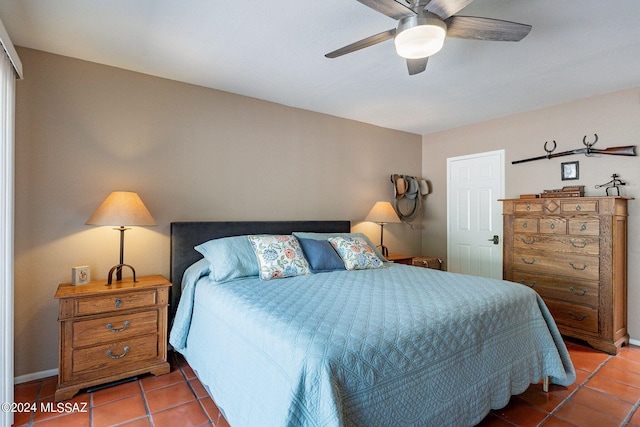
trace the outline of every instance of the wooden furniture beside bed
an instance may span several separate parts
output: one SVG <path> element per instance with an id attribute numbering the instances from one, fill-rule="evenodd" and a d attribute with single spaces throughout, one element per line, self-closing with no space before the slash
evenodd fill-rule
<path id="1" fill-rule="evenodd" d="M 75 286 L 68 284 L 60 284 L 54 298 L 59 299 L 59 365 L 58 384 L 55 394 L 55 401 L 70 399 L 81 389 L 122 379 L 149 372 L 158 375 L 168 373 L 170 369 L 167 359 L 167 312 L 170 282 L 160 275 L 139 277 L 135 284 L 132 279 L 125 279 L 106 286 L 106 280 L 92 282 L 88 284 Z"/>
<path id="2" fill-rule="evenodd" d="M 577 198 L 523 199 L 503 200 L 504 232 L 504 246 L 503 275 L 504 279 L 530 286 L 540 294 L 549 308 L 562 334 L 587 341 L 595 348 L 615 354 L 623 344 L 628 344 L 629 336 L 627 332 L 627 199 L 619 197 L 575 197 Z"/>
<path id="3" fill-rule="evenodd" d="M 442 270 L 442 261 L 438 258 L 434 257 L 420 256 L 412 256 L 399 254 L 395 254 L 391 253 L 386 258 L 390 261 L 401 264 L 411 265 L 421 267 Z"/>

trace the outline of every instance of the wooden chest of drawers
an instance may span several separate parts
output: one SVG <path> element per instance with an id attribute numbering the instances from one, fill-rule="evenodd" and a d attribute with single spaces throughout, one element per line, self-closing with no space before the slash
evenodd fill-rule
<path id="1" fill-rule="evenodd" d="M 581 197 L 583 198 L 526 199 L 503 200 L 504 236 L 503 279 L 527 285 L 537 291 L 543 297 L 562 334 L 587 341 L 595 348 L 615 354 L 622 345 L 628 343 L 627 318 L 627 199 L 619 197 Z"/>
<path id="2" fill-rule="evenodd" d="M 169 288 L 171 284 L 163 276 L 145 276 L 134 283 L 130 278 L 107 286 L 105 281 L 94 281 L 89 284 L 77 286 L 61 283 L 54 297 L 59 300 L 59 365 L 58 384 L 54 401 L 69 399 L 81 389 L 149 372 L 158 375 L 168 373 L 170 369 L 167 359 L 167 313 Z"/>

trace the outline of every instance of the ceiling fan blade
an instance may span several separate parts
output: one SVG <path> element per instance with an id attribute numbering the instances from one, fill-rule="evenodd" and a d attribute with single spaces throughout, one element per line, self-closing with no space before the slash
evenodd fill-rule
<path id="1" fill-rule="evenodd" d="M 409 75 L 414 75 L 422 72 L 426 69 L 428 58 L 429 57 L 424 57 L 426 58 L 410 59 L 406 59 L 407 67 L 408 67 Z"/>
<path id="2" fill-rule="evenodd" d="M 444 20 L 450 17 L 474 1 L 472 0 L 431 0 L 426 6 L 426 10 L 430 12 L 435 14 Z"/>
<path id="3" fill-rule="evenodd" d="M 364 48 L 383 42 L 390 39 L 394 37 L 396 32 L 396 28 L 374 35 L 353 43 L 336 50 L 326 54 L 325 53 L 325 57 L 330 58 L 335 58 L 346 54 L 351 53 Z"/>
<path id="4" fill-rule="evenodd" d="M 393 0 L 356 0 L 361 3 L 381 13 L 394 19 L 398 20 L 404 17 L 409 16 L 416 15 L 416 13 L 407 6 L 400 2 Z"/>
<path id="5" fill-rule="evenodd" d="M 529 34 L 532 27 L 530 25 L 489 18 L 460 16 L 453 16 L 445 20 L 447 27 L 447 36 L 450 37 L 468 39 L 498 41 L 519 41 Z"/>

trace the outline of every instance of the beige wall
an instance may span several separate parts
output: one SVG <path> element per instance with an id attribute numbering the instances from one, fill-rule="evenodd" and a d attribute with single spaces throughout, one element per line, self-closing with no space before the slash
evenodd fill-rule
<path id="1" fill-rule="evenodd" d="M 588 158 L 583 155 L 571 156 L 512 165 L 512 161 L 546 154 L 543 149 L 544 141 L 557 141 L 557 153 L 582 147 L 582 137 L 586 135 L 592 141 L 596 132 L 599 136 L 596 148 L 630 145 L 640 146 L 640 87 L 628 90 L 599 96 L 438 133 L 423 136 L 423 175 L 433 182 L 433 190 L 424 212 L 423 253 L 446 258 L 446 158 L 500 149 L 506 150 L 506 197 L 517 198 L 520 194 L 538 193 L 545 189 L 560 188 L 565 185 L 585 185 L 586 195 L 604 195 L 604 189 L 595 189 L 594 185 L 606 183 L 614 172 L 628 184 L 620 190 L 622 195 L 637 198 L 629 202 L 628 310 L 629 330 L 632 339 L 640 340 L 640 157 L 601 156 Z M 560 164 L 567 161 L 579 161 L 580 177 L 579 181 L 562 181 L 560 177 Z"/>
<path id="2" fill-rule="evenodd" d="M 24 376 L 57 367 L 57 304 L 53 297 L 58 283 L 70 280 L 71 266 L 90 265 L 92 278 L 104 279 L 109 268 L 118 262 L 118 234 L 109 227 L 84 226 L 84 222 L 111 190 L 137 190 L 158 223 L 158 227 L 138 227 L 126 232 L 125 261 L 135 266 L 138 274 L 169 273 L 169 222 L 181 220 L 350 219 L 356 230 L 365 232 L 376 242 L 379 238 L 379 226 L 369 223 L 358 224 L 377 200 L 393 200 L 390 173 L 421 174 L 421 136 L 405 133 L 235 95 L 27 49 L 19 49 L 26 77 L 17 87 L 15 271 L 15 376 Z M 399 223 L 385 226 L 385 242 L 393 252 L 420 254 L 421 232 Z"/>

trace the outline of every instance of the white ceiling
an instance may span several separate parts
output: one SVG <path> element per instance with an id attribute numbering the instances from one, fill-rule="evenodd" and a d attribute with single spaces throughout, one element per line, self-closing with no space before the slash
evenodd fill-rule
<path id="1" fill-rule="evenodd" d="M 0 16 L 14 44 L 18 45 L 262 99 L 421 135 L 640 85 L 640 0 L 477 0 L 457 14 L 490 17 L 533 25 L 531 33 L 521 42 L 487 42 L 448 38 L 443 49 L 431 58 L 425 72 L 409 77 L 404 60 L 396 55 L 392 40 L 336 59 L 325 59 L 324 54 L 357 40 L 395 27 L 397 22 L 353 0 L 323 0 L 319 1 L 279 0 L 263 1 L 177 0 L 0 0 Z"/>

